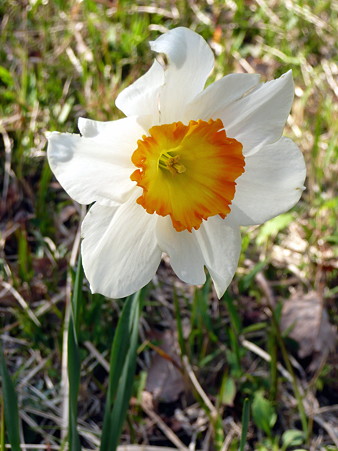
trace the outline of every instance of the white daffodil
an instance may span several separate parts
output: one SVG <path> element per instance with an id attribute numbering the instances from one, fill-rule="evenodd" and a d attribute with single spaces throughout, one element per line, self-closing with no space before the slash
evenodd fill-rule
<path id="1" fill-rule="evenodd" d="M 230 74 L 203 89 L 214 62 L 213 52 L 200 36 L 186 28 L 176 28 L 164 34 L 150 44 L 152 50 L 165 56 L 165 63 L 155 60 L 149 71 L 121 93 L 116 100 L 116 105 L 127 117 L 113 122 L 101 122 L 80 118 L 78 125 L 81 135 L 54 132 L 49 135 L 48 156 L 50 165 L 59 182 L 72 198 L 83 204 L 93 203 L 82 225 L 82 252 L 84 269 L 92 290 L 113 298 L 130 295 L 148 283 L 156 273 L 163 252 L 169 255 L 172 267 L 180 279 L 191 284 L 204 284 L 206 266 L 221 298 L 236 271 L 241 245 L 239 226 L 259 224 L 291 208 L 299 199 L 304 188 L 305 166 L 301 152 L 292 140 L 281 136 L 293 99 L 293 84 L 291 71 L 276 80 L 261 84 L 257 74 Z"/>

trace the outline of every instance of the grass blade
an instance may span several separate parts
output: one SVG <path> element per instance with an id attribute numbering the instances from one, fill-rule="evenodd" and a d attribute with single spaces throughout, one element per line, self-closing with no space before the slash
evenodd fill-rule
<path id="1" fill-rule="evenodd" d="M 21 451 L 20 443 L 19 420 L 18 404 L 17 397 L 14 386 L 7 368 L 2 348 L 0 344 L 0 373 L 2 382 L 2 386 L 4 409 L 5 423 L 6 425 L 8 438 L 11 445 L 11 451 Z"/>
<path id="2" fill-rule="evenodd" d="M 80 451 L 81 447 L 79 435 L 77 429 L 78 408 L 77 403 L 80 381 L 80 359 L 77 335 L 78 335 L 79 316 L 82 294 L 83 270 L 81 260 L 79 256 L 71 301 L 71 307 L 70 318 L 68 328 L 68 369 L 69 391 L 69 420 L 68 431 L 69 449 L 72 451 Z"/>
<path id="3" fill-rule="evenodd" d="M 226 292 L 223 297 L 227 306 L 227 307 L 229 314 L 231 323 L 236 335 L 240 334 L 242 330 L 242 326 L 241 319 L 234 304 L 234 302 L 232 298 L 228 292 Z"/>
<path id="4" fill-rule="evenodd" d="M 80 311 L 82 296 L 82 286 L 83 282 L 84 274 L 82 263 L 81 254 L 78 259 L 78 263 L 75 278 L 72 296 L 71 300 L 72 310 L 72 315 L 74 322 L 75 329 L 76 333 L 78 332 L 80 315 Z"/>
<path id="5" fill-rule="evenodd" d="M 141 291 L 127 299 L 120 318 L 115 334 L 112 346 L 110 365 L 110 374 L 109 383 L 101 442 L 100 451 L 115 451 L 117 447 L 122 428 L 127 412 L 129 402 L 132 391 L 136 363 L 138 339 L 138 327 L 141 310 Z"/>
<path id="6" fill-rule="evenodd" d="M 247 397 L 244 401 L 243 407 L 242 418 L 242 429 L 240 442 L 239 451 L 244 451 L 246 442 L 247 441 L 247 437 L 249 422 L 249 415 L 250 411 L 249 407 L 249 400 Z"/>
<path id="7" fill-rule="evenodd" d="M 137 305 L 139 297 L 139 292 L 133 296 L 127 298 L 120 318 L 115 333 L 111 351 L 110 366 L 111 370 L 109 376 L 109 383 L 107 399 L 108 408 L 112 406 L 117 392 L 118 384 L 120 378 L 123 370 L 123 364 L 126 358 L 130 344 L 132 319 L 134 315 L 135 307 Z"/>
<path id="8" fill-rule="evenodd" d="M 5 451 L 5 423 L 4 412 L 3 397 L 1 397 L 0 400 L 0 443 L 0 449 L 1 451 Z"/>
<path id="9" fill-rule="evenodd" d="M 69 390 L 69 420 L 68 431 L 69 449 L 72 451 L 79 451 L 81 448 L 79 436 L 77 429 L 77 413 L 78 411 L 77 402 L 80 380 L 80 361 L 78 345 L 76 333 L 72 316 L 71 316 L 69 321 L 68 342 L 68 368 Z"/>

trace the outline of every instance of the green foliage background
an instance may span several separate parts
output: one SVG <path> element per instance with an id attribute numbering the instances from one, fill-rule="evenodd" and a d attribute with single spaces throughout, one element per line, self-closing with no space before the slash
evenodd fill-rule
<path id="1" fill-rule="evenodd" d="M 265 82 L 292 68 L 296 86 L 294 103 L 285 134 L 295 140 L 304 153 L 308 172 L 305 194 L 293 211 L 274 219 L 262 227 L 243 230 L 243 251 L 235 280 L 225 297 L 217 303 L 210 284 L 195 292 L 178 282 L 164 262 L 144 301 L 137 372 L 133 389 L 133 401 L 122 437 L 123 443 L 170 443 L 168 436 L 159 428 L 151 428 L 140 400 L 152 350 L 148 343 L 159 344 L 150 332 L 158 327 L 178 330 L 180 350 L 190 361 L 206 394 L 217 408 L 216 417 L 193 386 L 181 408 L 193 425 L 186 408 L 193 404 L 198 416 L 205 419 L 205 428 L 192 427 L 190 432 L 179 429 L 177 433 L 187 445 L 194 435 L 198 447 L 205 443 L 206 449 L 238 449 L 240 434 L 228 419 L 240 426 L 244 399 L 248 396 L 253 404 L 247 449 L 290 449 L 294 446 L 332 448 L 337 445 L 330 433 L 334 425 L 331 415 L 322 419 L 318 413 L 321 406 L 337 404 L 337 361 L 331 356 L 312 373 L 306 371 L 308 361 L 290 367 L 294 378 L 291 382 L 278 369 L 278 361 L 289 370 L 290 361 L 297 356 L 292 339 L 284 341 L 279 327 L 280 303 L 295 293 L 313 291 L 322 299 L 331 323 L 337 324 L 337 190 L 338 123 L 337 110 L 337 2 L 321 0 L 267 0 L 149 1 L 3 0 L 0 4 L 0 134 L 1 181 L 0 316 L 5 357 L 19 396 L 21 430 L 27 444 L 50 443 L 58 449 L 63 440 L 64 372 L 62 368 L 63 326 L 72 284 L 71 268 L 75 266 L 79 240 L 79 224 L 85 210 L 73 203 L 53 178 L 46 160 L 46 130 L 76 132 L 77 117 L 84 116 L 99 120 L 112 120 L 123 116 L 113 104 L 117 94 L 147 70 L 153 58 L 147 43 L 162 32 L 177 26 L 187 26 L 201 34 L 215 51 L 216 63 L 210 82 L 230 72 L 259 72 Z M 95 450 L 103 423 L 104 402 L 108 381 L 107 370 L 98 355 L 105 361 L 124 301 L 112 301 L 90 293 L 85 281 L 77 328 L 81 366 L 78 417 L 82 445 Z M 266 307 L 268 294 L 256 275 L 262 275 L 273 292 L 274 308 Z M 269 363 L 245 345 L 247 340 L 269 356 Z M 172 427 L 174 416 L 157 409 Z M 184 319 L 190 324 L 188 333 L 183 328 Z"/>

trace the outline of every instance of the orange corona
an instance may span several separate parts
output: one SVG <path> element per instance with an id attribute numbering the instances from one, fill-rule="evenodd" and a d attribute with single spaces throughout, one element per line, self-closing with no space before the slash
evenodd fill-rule
<path id="1" fill-rule="evenodd" d="M 227 137 L 221 119 L 207 121 L 191 121 L 187 126 L 180 122 L 151 127 L 149 131 L 149 136 L 143 136 L 132 156 L 132 162 L 138 169 L 133 172 L 130 178 L 144 191 L 137 201 L 150 214 L 155 213 L 162 216 L 170 215 L 174 229 L 179 232 L 185 230 L 191 231 L 200 227 L 202 220 L 215 215 L 225 218 L 230 211 L 230 206 L 235 194 L 236 180 L 244 171 L 245 162 L 242 150 L 242 144 L 236 140 Z"/>

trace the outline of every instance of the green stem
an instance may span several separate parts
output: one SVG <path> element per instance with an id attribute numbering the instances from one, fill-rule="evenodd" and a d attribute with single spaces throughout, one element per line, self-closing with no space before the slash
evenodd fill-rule
<path id="1" fill-rule="evenodd" d="M 274 325 L 273 325 L 269 335 L 269 347 L 271 359 L 270 366 L 270 378 L 271 382 L 270 397 L 271 401 L 275 402 L 276 400 L 277 393 L 278 387 L 278 379 L 277 356 L 277 349 L 276 338 L 277 332 L 275 329 Z"/>
<path id="2" fill-rule="evenodd" d="M 249 400 L 247 397 L 244 401 L 242 415 L 242 429 L 240 442 L 239 451 L 244 451 L 246 442 L 247 440 L 247 436 L 249 424 L 250 416 L 250 407 Z"/>

